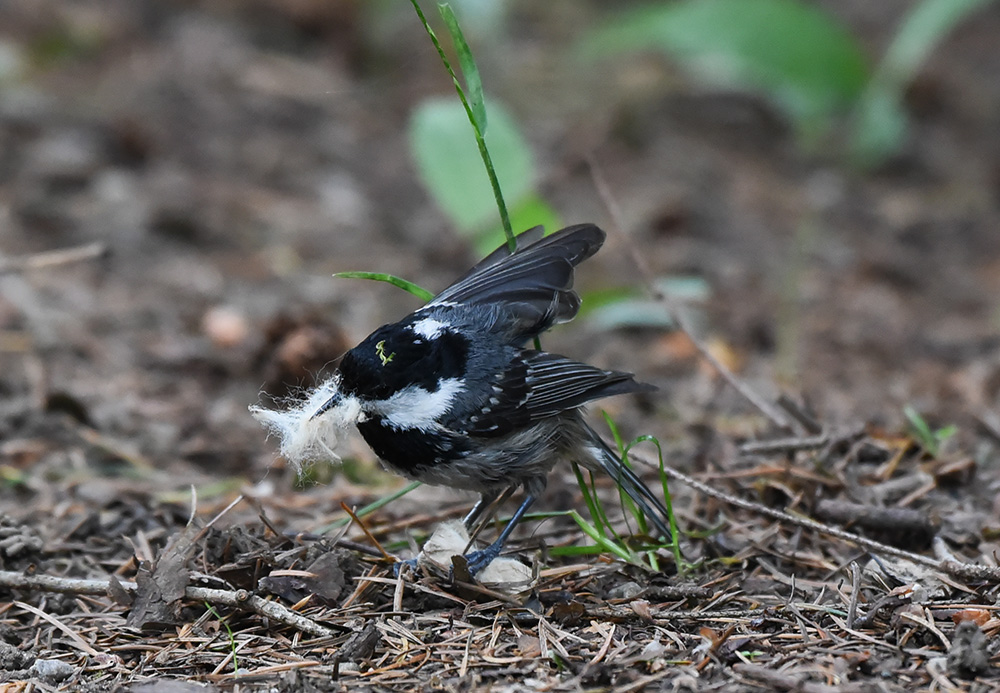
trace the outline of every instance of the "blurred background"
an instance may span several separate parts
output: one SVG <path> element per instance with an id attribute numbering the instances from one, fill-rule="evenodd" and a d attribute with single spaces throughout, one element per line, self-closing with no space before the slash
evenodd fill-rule
<path id="1" fill-rule="evenodd" d="M 577 275 L 586 310 L 546 339 L 546 348 L 607 367 L 631 370 L 662 389 L 642 402 L 607 402 L 626 434 L 658 434 L 681 466 L 694 466 L 722 441 L 762 435 L 768 423 L 723 384 L 647 295 L 628 253 L 633 243 L 720 359 L 768 398 L 787 393 L 828 424 L 906 425 L 903 408 L 911 405 L 935 428 L 955 423 L 964 446 L 994 445 L 1000 378 L 1000 9 L 990 2 L 727 0 L 662 2 L 467 0 L 453 3 L 482 74 L 489 117 L 487 135 L 517 227 L 594 222 L 610 230 L 609 243 Z M 218 477 L 273 484 L 274 447 L 246 412 L 262 391 L 281 398 L 313 378 L 368 332 L 418 306 L 416 299 L 389 285 L 330 277 L 343 270 L 388 271 L 438 291 L 498 241 L 495 209 L 450 79 L 409 4 L 398 0 L 6 0 L 0 8 L 0 461 L 9 484 L 4 503 L 45 495 L 48 483 L 104 466 L 157 473 L 164 492 Z M 96 242 L 110 250 L 108 257 L 46 269 L 23 270 L 24 256 Z M 617 230 L 595 184 L 596 170 L 623 214 Z M 434 5 L 424 7 L 453 61 L 456 56 Z"/>

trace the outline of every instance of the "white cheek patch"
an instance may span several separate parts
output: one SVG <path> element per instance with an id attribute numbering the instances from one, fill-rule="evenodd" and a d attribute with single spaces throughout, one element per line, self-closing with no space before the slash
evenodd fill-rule
<path id="1" fill-rule="evenodd" d="M 435 339 L 443 333 L 448 326 L 448 324 L 432 318 L 424 318 L 412 324 L 411 328 L 413 332 L 430 340 Z"/>
<path id="2" fill-rule="evenodd" d="M 280 438 L 280 453 L 300 471 L 305 463 L 321 459 L 341 460 L 335 451 L 339 435 L 349 426 L 358 422 L 362 415 L 360 404 L 355 396 L 344 396 L 334 405 L 317 414 L 331 399 L 339 395 L 339 377 L 333 377 L 312 390 L 307 398 L 286 410 L 271 410 L 255 405 L 250 407 L 250 414 L 270 432 Z"/>
<path id="3" fill-rule="evenodd" d="M 411 429 L 426 431 L 436 429 L 439 425 L 437 420 L 450 409 L 455 397 L 464 389 L 459 379 L 447 379 L 440 381 L 438 390 L 431 392 L 417 386 L 409 386 L 386 399 L 366 406 L 367 410 L 382 417 L 389 426 L 396 430 Z"/>

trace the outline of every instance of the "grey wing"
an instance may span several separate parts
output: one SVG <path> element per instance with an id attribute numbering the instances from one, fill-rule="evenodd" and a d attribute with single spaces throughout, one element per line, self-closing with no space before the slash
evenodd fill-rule
<path id="1" fill-rule="evenodd" d="M 630 373 L 603 370 L 550 353 L 523 350 L 493 385 L 492 397 L 482 409 L 471 417 L 467 432 L 474 435 L 495 436 L 502 435 L 600 398 L 633 392 L 654 390 L 653 386 L 637 382 Z"/>
<path id="2" fill-rule="evenodd" d="M 536 335 L 556 322 L 571 320 L 579 310 L 580 298 L 572 289 L 574 267 L 598 251 L 605 238 L 604 231 L 592 224 L 581 224 L 563 229 L 547 237 L 539 239 L 540 227 L 529 230 L 518 237 L 521 244 L 512 255 L 503 247 L 499 248 L 431 300 L 424 309 L 450 303 L 474 305 L 499 305 L 504 309 L 506 326 L 515 335 L 526 339 Z"/>

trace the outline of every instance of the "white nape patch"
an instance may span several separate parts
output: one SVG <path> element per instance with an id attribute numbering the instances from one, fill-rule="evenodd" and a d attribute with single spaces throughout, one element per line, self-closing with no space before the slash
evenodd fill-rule
<path id="1" fill-rule="evenodd" d="M 389 426 L 396 430 L 415 429 L 426 431 L 438 428 L 438 419 L 449 410 L 456 395 L 464 389 L 460 379 L 446 379 L 439 382 L 438 390 L 431 392 L 417 386 L 408 386 L 385 400 L 366 405 L 366 410 L 381 416 Z"/>
<path id="2" fill-rule="evenodd" d="M 432 318 L 424 318 L 412 324 L 411 330 L 415 333 L 431 340 L 435 339 L 443 333 L 448 326 L 448 324 Z"/>
<path id="3" fill-rule="evenodd" d="M 452 301 L 440 301 L 440 302 L 432 300 L 431 302 L 420 308 L 415 312 L 419 313 L 426 310 L 443 307 L 456 307 L 460 305 L 459 303 Z"/>
<path id="4" fill-rule="evenodd" d="M 249 407 L 251 415 L 272 433 L 281 438 L 280 453 L 300 471 L 305 463 L 321 459 L 341 460 L 335 451 L 339 433 L 358 421 L 362 415 L 360 404 L 355 396 L 343 396 L 338 403 L 317 415 L 320 409 L 339 393 L 339 376 L 326 381 L 311 391 L 306 399 L 284 411 L 271 410 L 255 405 Z"/>

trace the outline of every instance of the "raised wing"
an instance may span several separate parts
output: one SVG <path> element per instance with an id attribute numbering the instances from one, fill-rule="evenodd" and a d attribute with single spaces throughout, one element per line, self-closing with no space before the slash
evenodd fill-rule
<path id="1" fill-rule="evenodd" d="M 572 289 L 574 267 L 598 251 L 605 239 L 604 231 L 592 224 L 581 224 L 563 229 L 545 238 L 540 238 L 541 228 L 536 227 L 518 236 L 519 247 L 512 255 L 503 247 L 499 248 L 431 300 L 425 308 L 451 303 L 474 305 L 498 305 L 503 309 L 505 326 L 515 337 L 526 339 L 534 336 L 555 323 L 568 321 L 576 315 L 580 305 L 580 298 Z"/>
<path id="2" fill-rule="evenodd" d="M 635 382 L 633 374 L 599 369 L 555 354 L 525 350 L 511 362 L 510 366 L 493 386 L 493 396 L 482 410 L 471 417 L 467 430 L 472 435 L 499 436 L 524 427 L 533 422 L 608 396 L 655 389 L 652 385 Z"/>

